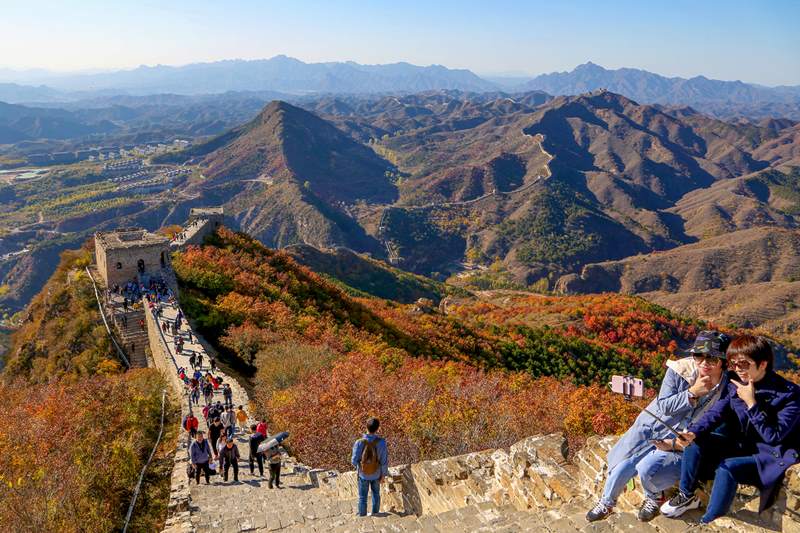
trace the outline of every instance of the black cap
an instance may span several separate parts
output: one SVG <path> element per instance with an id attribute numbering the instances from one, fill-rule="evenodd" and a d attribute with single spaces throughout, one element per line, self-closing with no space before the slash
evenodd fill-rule
<path id="1" fill-rule="evenodd" d="M 726 357 L 725 353 L 731 340 L 729 336 L 723 333 L 713 330 L 701 331 L 697 336 L 691 348 L 685 352 L 692 355 L 696 354 L 722 358 Z"/>

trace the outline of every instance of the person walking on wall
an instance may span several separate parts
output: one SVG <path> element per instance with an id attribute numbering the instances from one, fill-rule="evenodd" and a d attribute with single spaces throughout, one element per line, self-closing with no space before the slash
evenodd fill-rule
<path id="1" fill-rule="evenodd" d="M 209 464 L 212 454 L 208 441 L 204 439 L 204 435 L 203 431 L 198 431 L 195 439 L 190 446 L 189 451 L 190 461 L 194 468 L 196 484 L 199 484 L 200 480 L 201 470 L 204 475 L 207 485 L 210 484 L 210 473 Z"/>

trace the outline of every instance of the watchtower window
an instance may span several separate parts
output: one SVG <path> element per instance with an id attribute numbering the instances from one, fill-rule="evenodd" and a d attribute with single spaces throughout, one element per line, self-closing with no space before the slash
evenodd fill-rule
<path id="1" fill-rule="evenodd" d="M 164 268 L 166 265 L 166 260 L 165 253 L 163 250 L 160 254 L 160 263 L 162 268 Z"/>
<path id="2" fill-rule="evenodd" d="M 117 262 L 116 265 L 116 269 L 122 269 L 122 264 L 121 262 Z"/>
<path id="3" fill-rule="evenodd" d="M 144 273 L 145 271 L 145 264 L 143 260 L 144 259 L 139 259 L 137 263 L 137 268 L 140 273 Z"/>

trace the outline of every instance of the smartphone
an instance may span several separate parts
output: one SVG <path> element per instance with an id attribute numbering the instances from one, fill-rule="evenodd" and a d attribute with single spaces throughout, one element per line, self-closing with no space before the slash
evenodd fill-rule
<path id="1" fill-rule="evenodd" d="M 644 396 L 644 391 L 643 380 L 639 378 L 635 378 L 631 376 L 625 376 L 613 375 L 610 382 L 612 392 L 622 394 L 626 396 L 640 398 Z"/>

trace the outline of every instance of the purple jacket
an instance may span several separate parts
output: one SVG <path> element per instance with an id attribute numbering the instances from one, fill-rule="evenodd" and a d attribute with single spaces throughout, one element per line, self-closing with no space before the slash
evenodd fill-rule
<path id="1" fill-rule="evenodd" d="M 735 385 L 730 383 L 720 399 L 700 420 L 689 426 L 688 430 L 698 435 L 713 430 L 722 423 L 726 423 L 732 437 L 738 437 L 745 446 L 756 449 L 755 457 L 761 483 L 759 513 L 773 503 L 786 469 L 798 462 L 798 453 L 800 446 L 800 387 L 770 370 L 756 385 L 756 404 L 750 410 L 737 394 Z"/>

